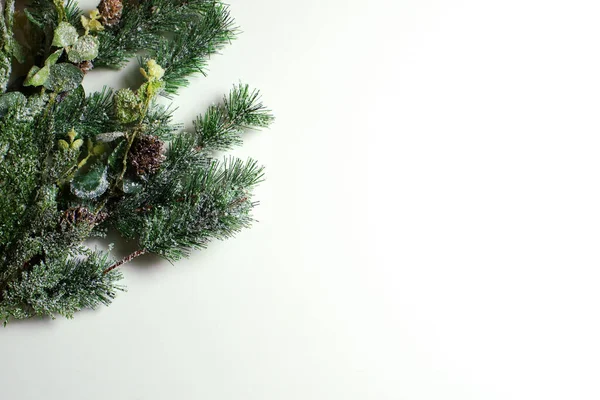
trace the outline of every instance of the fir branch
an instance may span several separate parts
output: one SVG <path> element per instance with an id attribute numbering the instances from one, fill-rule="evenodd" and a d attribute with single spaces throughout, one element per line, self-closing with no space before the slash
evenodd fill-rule
<path id="1" fill-rule="evenodd" d="M 19 232 L 21 224 L 25 223 L 22 218 L 27 206 L 33 197 L 39 184 L 39 173 L 43 156 L 40 151 L 40 143 L 38 137 L 23 134 L 34 127 L 34 117 L 27 114 L 33 110 L 27 108 L 27 103 L 24 98 L 9 108 L 0 120 L 0 151 L 1 155 L 0 170 L 0 245 L 11 242 Z M 38 110 L 35 116 L 42 110 Z"/>
<path id="2" fill-rule="evenodd" d="M 155 136 L 163 140 L 173 140 L 177 134 L 182 130 L 184 124 L 172 122 L 173 114 L 176 109 L 172 107 L 159 104 L 153 104 L 149 110 L 144 121 L 145 127 L 145 134 Z"/>
<path id="3" fill-rule="evenodd" d="M 172 94 L 189 83 L 187 77 L 198 72 L 204 75 L 208 58 L 233 40 L 237 32 L 227 6 L 216 2 L 197 18 L 190 21 L 184 27 L 168 37 L 161 37 L 156 47 L 151 50 L 149 55 L 141 59 L 141 63 L 150 58 L 155 59 L 165 70 L 164 80 L 166 84 L 165 91 Z"/>
<path id="4" fill-rule="evenodd" d="M 14 44 L 16 41 L 12 35 L 13 23 L 13 19 L 12 15 L 14 12 L 15 0 L 7 0 L 4 5 L 4 11 L 1 3 L 0 6 L 0 90 L 2 93 L 6 91 L 6 88 L 9 81 L 12 70 L 12 55 Z"/>
<path id="5" fill-rule="evenodd" d="M 248 85 L 238 84 L 230 91 L 229 96 L 224 97 L 222 104 L 212 105 L 205 114 L 198 117 L 195 122 L 195 131 L 197 135 L 197 147 L 209 150 L 226 150 L 242 143 L 240 135 L 244 130 L 268 127 L 274 119 L 270 111 L 261 103 L 259 90 L 250 90 Z"/>
<path id="6" fill-rule="evenodd" d="M 93 251 L 81 258 L 68 258 L 65 253 L 61 257 L 43 262 L 24 272 L 21 279 L 10 284 L 4 292 L 0 306 L 0 318 L 4 319 L 5 323 L 11 318 L 21 319 L 36 316 L 49 316 L 54 318 L 56 314 L 71 318 L 75 312 L 85 308 L 96 308 L 99 304 L 109 305 L 117 292 L 124 289 L 116 283 L 123 277 L 118 272 L 104 273 L 105 269 L 112 264 L 107 253 Z"/>
<path id="7" fill-rule="evenodd" d="M 229 158 L 222 162 L 214 162 L 207 168 L 199 168 L 193 175 L 176 176 L 169 174 L 171 181 L 152 182 L 153 190 L 159 190 L 160 196 L 141 194 L 124 203 L 116 221 L 116 227 L 125 237 L 138 239 L 141 248 L 174 261 L 188 255 L 190 250 L 204 248 L 212 238 L 223 239 L 232 236 L 241 229 L 249 226 L 252 221 L 250 213 L 256 203 L 251 201 L 251 189 L 263 179 L 263 170 L 254 159 L 244 162 L 238 159 Z M 164 185 L 160 191 L 159 183 Z"/>
<path id="8" fill-rule="evenodd" d="M 117 26 L 107 29 L 99 34 L 100 44 L 99 56 L 96 60 L 96 65 L 114 68 L 122 67 L 126 62 L 138 52 L 144 50 L 153 50 L 165 32 L 177 32 L 181 27 L 197 18 L 204 12 L 217 6 L 219 2 L 212 0 L 147 0 L 142 2 L 124 2 L 123 7 L 122 19 Z"/>
<path id="9" fill-rule="evenodd" d="M 82 113 L 78 122 L 78 130 L 86 137 L 92 137 L 101 133 L 114 131 L 118 129 L 118 125 L 115 121 L 114 113 L 113 98 L 114 93 L 113 89 L 104 86 L 101 91 L 93 93 L 86 98 Z"/>
<path id="10" fill-rule="evenodd" d="M 81 9 L 80 9 L 76 0 L 66 0 L 64 6 L 66 18 L 69 23 L 74 26 L 80 26 L 81 16 L 83 13 Z"/>

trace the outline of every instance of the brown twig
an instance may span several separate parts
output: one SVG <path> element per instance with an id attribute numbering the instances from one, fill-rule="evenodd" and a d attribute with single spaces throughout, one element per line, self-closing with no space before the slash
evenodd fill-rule
<path id="1" fill-rule="evenodd" d="M 106 274 L 117 268 L 122 265 L 144 254 L 148 251 L 140 249 L 119 261 L 103 271 L 103 274 Z"/>

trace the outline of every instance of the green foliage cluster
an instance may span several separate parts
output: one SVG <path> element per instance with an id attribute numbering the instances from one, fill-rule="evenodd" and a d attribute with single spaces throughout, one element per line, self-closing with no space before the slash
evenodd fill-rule
<path id="1" fill-rule="evenodd" d="M 172 120 L 172 108 L 157 104 L 157 96 L 170 96 L 187 83 L 189 74 L 204 73 L 208 58 L 233 39 L 237 32 L 227 6 L 215 0 L 102 0 L 97 10 L 85 15 L 73 0 L 29 0 L 25 11 L 15 11 L 14 0 L 8 0 L 0 16 L 0 217 L 0 319 L 5 321 L 36 316 L 72 316 L 76 311 L 109 303 L 121 288 L 119 266 L 142 254 L 153 253 L 175 262 L 194 249 L 204 248 L 211 240 L 228 238 L 252 223 L 252 190 L 263 178 L 263 169 L 255 160 L 217 159 L 215 153 L 240 144 L 244 130 L 268 127 L 274 118 L 261 102 L 259 92 L 243 84 L 235 85 L 219 104 L 215 104 L 198 116 L 193 130 L 187 131 Z M 87 72 L 94 67 L 119 68 L 137 54 L 143 83 L 138 88 L 109 89 L 87 95 L 81 84 Z M 104 235 L 109 229 L 138 244 L 138 250 L 123 260 L 112 260 L 109 253 L 85 247 L 87 238 Z M 21 77 L 11 69 L 14 63 L 22 63 L 29 72 Z"/>

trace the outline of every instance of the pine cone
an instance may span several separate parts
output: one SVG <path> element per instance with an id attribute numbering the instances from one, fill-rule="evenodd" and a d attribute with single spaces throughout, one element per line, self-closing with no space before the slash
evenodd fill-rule
<path id="1" fill-rule="evenodd" d="M 98 9 L 101 15 L 101 21 L 103 25 L 110 27 L 115 25 L 119 23 L 121 19 L 122 14 L 123 6 L 122 0 L 102 0 L 99 5 Z"/>
<path id="2" fill-rule="evenodd" d="M 59 222 L 59 226 L 65 230 L 66 230 L 70 227 L 81 223 L 85 223 L 91 225 L 101 222 L 106 219 L 106 215 L 100 215 L 96 216 L 95 214 L 84 207 L 78 207 L 74 208 L 70 208 L 63 212 Z"/>
<path id="3" fill-rule="evenodd" d="M 92 62 L 90 61 L 85 61 L 83 62 L 78 64 L 79 69 L 85 74 L 94 68 L 94 66 Z"/>
<path id="4" fill-rule="evenodd" d="M 156 173 L 160 167 L 164 159 L 163 150 L 163 143 L 157 137 L 149 135 L 145 135 L 135 139 L 133 144 L 129 153 L 130 164 L 134 174 L 138 176 L 148 175 Z"/>

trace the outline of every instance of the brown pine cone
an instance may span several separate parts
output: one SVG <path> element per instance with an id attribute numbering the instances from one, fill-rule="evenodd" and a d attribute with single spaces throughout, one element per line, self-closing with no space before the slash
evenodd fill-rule
<path id="1" fill-rule="evenodd" d="M 123 6 L 122 0 L 102 0 L 99 5 L 98 9 L 101 15 L 101 21 L 103 25 L 110 27 L 115 25 L 119 23 L 121 19 L 122 14 Z"/>
<path id="2" fill-rule="evenodd" d="M 163 150 L 163 143 L 157 137 L 149 135 L 146 135 L 136 138 L 130 150 L 128 159 L 129 159 L 131 168 L 134 174 L 138 176 L 150 175 L 156 173 L 160 167 L 164 159 Z"/>
<path id="3" fill-rule="evenodd" d="M 60 218 L 59 225 L 63 230 L 67 230 L 70 227 L 78 224 L 85 223 L 91 225 L 101 222 L 106 219 L 106 215 L 100 215 L 96 216 L 93 212 L 84 207 L 76 207 L 74 208 L 70 208 L 63 212 L 62 216 Z"/>
<path id="4" fill-rule="evenodd" d="M 81 71 L 85 74 L 94 68 L 94 66 L 92 62 L 90 61 L 85 61 L 81 63 L 80 63 L 77 65 Z"/>

